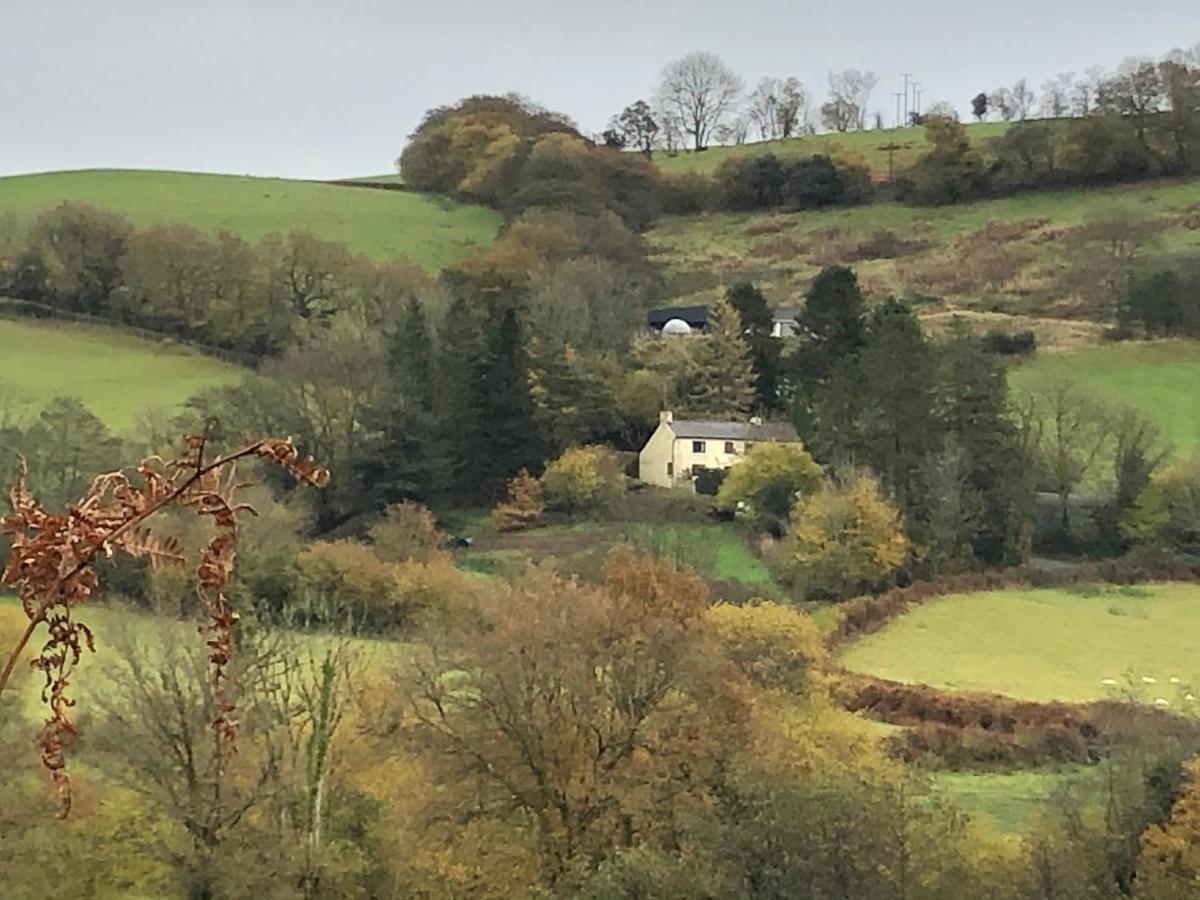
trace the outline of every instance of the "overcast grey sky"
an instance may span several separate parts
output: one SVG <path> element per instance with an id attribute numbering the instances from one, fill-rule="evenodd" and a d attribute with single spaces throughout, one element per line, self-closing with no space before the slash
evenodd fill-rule
<path id="1" fill-rule="evenodd" d="M 796 76 L 819 94 L 829 69 L 874 69 L 882 78 L 871 104 L 891 118 L 901 70 L 919 73 L 925 105 L 945 98 L 965 112 L 974 93 L 1025 76 L 1035 88 L 1055 73 L 1117 63 L 1126 55 L 1155 55 L 1200 41 L 1200 0 L 1012 0 L 984 3 L 973 0 L 592 0 L 427 0 L 0 0 L 0 174 L 84 167 L 144 167 L 308 177 L 346 176 L 386 172 L 424 110 L 471 93 L 518 91 L 571 116 L 586 130 L 600 130 L 610 114 L 638 97 L 650 97 L 663 63 L 694 49 L 715 51 L 751 84 L 763 75 Z"/>

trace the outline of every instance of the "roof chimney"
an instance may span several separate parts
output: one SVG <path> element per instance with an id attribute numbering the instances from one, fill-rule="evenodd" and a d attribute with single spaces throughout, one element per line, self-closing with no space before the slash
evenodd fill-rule
<path id="1" fill-rule="evenodd" d="M 749 424 L 753 426 L 763 426 L 763 419 L 758 416 L 750 417 Z"/>
<path id="2" fill-rule="evenodd" d="M 660 410 L 659 421 L 660 425 L 664 424 L 669 425 L 673 422 L 673 413 L 668 410 Z"/>

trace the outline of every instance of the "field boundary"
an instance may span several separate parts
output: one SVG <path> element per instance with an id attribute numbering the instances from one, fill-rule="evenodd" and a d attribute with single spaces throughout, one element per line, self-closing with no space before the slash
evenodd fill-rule
<path id="1" fill-rule="evenodd" d="M 932 581 L 920 581 L 876 595 L 865 595 L 840 603 L 836 625 L 825 635 L 825 646 L 832 652 L 843 649 L 855 640 L 877 632 L 911 609 L 928 601 L 951 595 L 982 593 L 1013 588 L 1039 589 L 1088 584 L 1132 585 L 1171 582 L 1200 583 L 1200 571 L 1195 566 L 1176 561 L 1165 561 L 1144 565 L 1128 560 L 1116 560 L 1104 563 L 1084 565 L 1067 570 L 1046 570 L 1024 566 L 994 571 L 974 572 Z"/>

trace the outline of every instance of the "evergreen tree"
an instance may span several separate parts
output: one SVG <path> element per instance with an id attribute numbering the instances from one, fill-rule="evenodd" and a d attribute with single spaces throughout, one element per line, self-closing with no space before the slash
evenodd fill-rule
<path id="1" fill-rule="evenodd" d="M 760 411 L 768 412 L 777 408 L 779 400 L 781 353 L 782 342 L 772 336 L 774 318 L 763 293 L 749 282 L 741 282 L 731 287 L 726 294 L 727 298 L 737 311 L 740 319 L 742 333 L 749 347 L 755 382 L 756 406 Z"/>
<path id="2" fill-rule="evenodd" d="M 484 353 L 474 363 L 476 393 L 473 398 L 474 414 L 457 425 L 470 434 L 466 443 L 466 458 L 472 474 L 484 494 L 492 494 L 503 489 L 508 479 L 523 468 L 535 468 L 541 461 L 540 444 L 530 386 L 530 363 L 525 341 L 521 310 L 517 304 L 508 298 L 498 297 L 491 302 L 484 340 Z"/>
<path id="3" fill-rule="evenodd" d="M 709 333 L 701 338 L 696 357 L 697 372 L 690 391 L 687 406 L 687 413 L 722 419 L 735 419 L 746 415 L 755 405 L 754 378 L 748 348 L 742 336 L 740 318 L 730 302 L 721 297 L 709 309 Z"/>
<path id="4" fill-rule="evenodd" d="M 917 475 L 923 459 L 941 449 L 944 443 L 935 408 L 936 367 L 935 356 L 913 311 L 903 302 L 890 299 L 870 314 L 866 342 L 858 358 L 861 390 L 859 397 L 863 460 L 883 478 L 885 485 L 906 513 L 922 493 Z"/>
<path id="5" fill-rule="evenodd" d="M 805 304 L 799 316 L 802 341 L 794 357 L 797 386 L 802 392 L 825 383 L 837 362 L 858 352 L 864 342 L 866 331 L 866 304 L 854 272 L 843 266 L 828 266 L 819 273 L 805 296 Z"/>
<path id="6" fill-rule="evenodd" d="M 432 412 L 433 380 L 433 353 L 432 338 L 424 307 L 416 297 L 410 297 L 397 327 L 390 337 L 388 349 L 388 364 L 398 388 L 421 408 L 427 412 Z"/>
<path id="7" fill-rule="evenodd" d="M 574 348 L 551 341 L 535 339 L 530 342 L 532 391 L 536 417 L 540 432 L 547 443 L 546 454 L 556 456 L 570 446 L 599 442 L 619 431 L 621 422 L 612 390 L 587 364 Z"/>
<path id="8" fill-rule="evenodd" d="M 395 331 L 388 336 L 386 362 L 390 385 L 384 401 L 367 412 L 374 419 L 370 430 L 380 435 L 377 444 L 355 462 L 357 473 L 370 492 L 372 505 L 379 508 L 405 500 L 429 498 L 441 489 L 444 473 L 436 446 L 433 403 L 433 351 L 431 335 L 424 308 L 416 298 L 410 298 Z"/>
<path id="9" fill-rule="evenodd" d="M 480 362 L 486 350 L 482 320 L 464 299 L 457 297 L 450 304 L 439 335 L 438 349 L 433 368 L 434 443 L 441 466 L 443 480 L 439 492 L 457 498 L 471 497 L 478 481 L 467 471 L 474 461 L 475 448 L 484 438 L 482 432 L 485 426 L 478 418 L 476 401 L 482 388 Z"/>
<path id="10" fill-rule="evenodd" d="M 970 540 L 976 557 L 990 564 L 1022 562 L 1026 552 L 1033 494 L 1030 479 L 1033 466 L 1019 439 L 1018 431 L 1009 418 L 1006 373 L 1002 362 L 993 354 L 987 352 L 979 340 L 961 331 L 948 341 L 941 355 L 937 390 L 938 411 L 947 432 L 961 452 L 966 487 L 979 501 L 978 527 Z"/>

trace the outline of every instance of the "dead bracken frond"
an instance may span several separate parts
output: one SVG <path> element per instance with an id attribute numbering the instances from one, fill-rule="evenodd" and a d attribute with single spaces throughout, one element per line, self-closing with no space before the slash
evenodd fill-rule
<path id="1" fill-rule="evenodd" d="M 182 564 L 185 558 L 177 540 L 153 536 L 145 522 L 155 513 L 171 505 L 186 507 L 214 523 L 218 533 L 203 550 L 196 570 L 198 598 L 208 617 L 205 625 L 212 681 L 219 705 L 213 727 L 224 748 L 233 752 L 237 728 L 234 705 L 227 688 L 228 668 L 234 649 L 233 630 L 239 618 L 224 592 L 236 561 L 238 517 L 255 511 L 236 497 L 246 485 L 237 478 L 236 463 L 244 458 L 261 458 L 286 468 L 300 481 L 319 488 L 328 482 L 328 472 L 309 458 L 301 458 L 291 439 L 263 439 L 211 460 L 206 457 L 208 434 L 185 435 L 186 456 L 174 462 L 151 456 L 137 467 L 137 484 L 122 471 L 101 475 L 93 481 L 86 495 L 62 513 L 52 513 L 41 507 L 26 487 L 24 460 L 10 490 L 11 512 L 0 521 L 0 532 L 8 536 L 12 548 L 0 582 L 16 591 L 29 622 L 0 672 L 0 694 L 5 689 L 17 661 L 39 626 L 46 626 L 47 638 L 30 664 L 44 674 L 42 698 L 49 709 L 40 740 L 42 761 L 55 783 L 60 802 L 59 817 L 69 815 L 72 795 L 65 760 L 76 734 L 71 718 L 70 678 L 85 649 L 94 651 L 94 637 L 87 627 L 74 619 L 74 610 L 101 589 L 94 566 L 98 559 L 119 553 L 148 559 L 151 565 Z"/>

